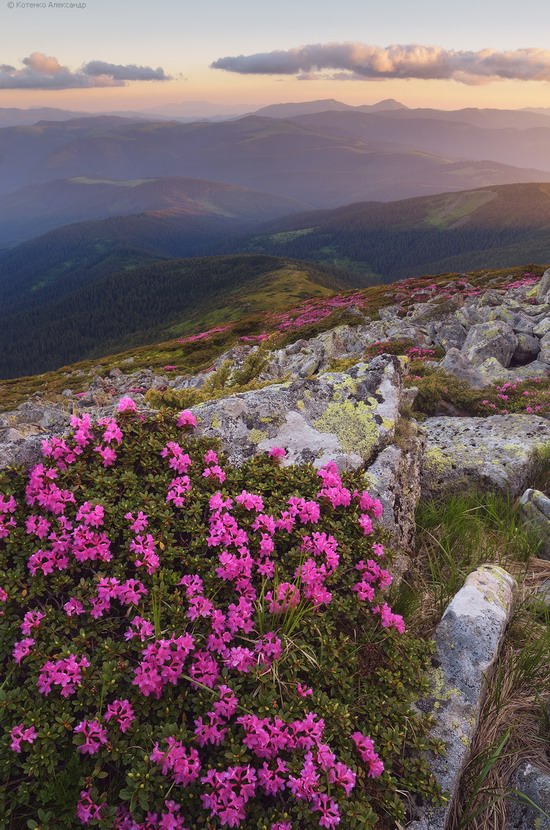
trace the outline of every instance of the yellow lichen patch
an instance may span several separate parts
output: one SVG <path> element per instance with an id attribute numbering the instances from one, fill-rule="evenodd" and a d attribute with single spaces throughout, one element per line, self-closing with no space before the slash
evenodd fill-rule
<path id="1" fill-rule="evenodd" d="M 249 436 L 252 443 L 254 444 L 258 444 L 266 438 L 267 438 L 267 433 L 258 429 L 254 429 L 250 430 Z"/>
<path id="2" fill-rule="evenodd" d="M 320 417 L 314 423 L 315 428 L 322 432 L 331 433 L 336 435 L 343 450 L 356 453 L 368 461 L 380 435 L 380 428 L 374 420 L 374 414 L 373 407 L 362 401 L 355 403 L 350 400 L 342 402 L 331 402 Z"/>
<path id="3" fill-rule="evenodd" d="M 434 447 L 427 450 L 425 454 L 425 468 L 440 472 L 444 472 L 449 466 L 451 462 L 451 457 L 438 448 Z"/>

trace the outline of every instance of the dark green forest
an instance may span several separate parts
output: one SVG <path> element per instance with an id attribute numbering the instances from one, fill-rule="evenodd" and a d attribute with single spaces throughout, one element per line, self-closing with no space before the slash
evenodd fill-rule
<path id="1" fill-rule="evenodd" d="M 4 378 L 43 372 L 89 357 L 99 357 L 112 352 L 173 337 L 192 329 L 193 323 L 206 319 L 213 325 L 243 316 L 253 300 L 269 308 L 278 290 L 277 280 L 281 274 L 304 283 L 306 297 L 312 293 L 307 288 L 318 286 L 333 290 L 351 287 L 351 279 L 343 272 L 262 255 L 243 255 L 157 262 L 135 269 L 110 274 L 39 307 L 9 314 L 0 319 L 0 377 Z"/>

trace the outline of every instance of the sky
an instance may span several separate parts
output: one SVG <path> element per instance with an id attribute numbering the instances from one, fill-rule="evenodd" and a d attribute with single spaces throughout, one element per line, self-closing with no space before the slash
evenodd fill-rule
<path id="1" fill-rule="evenodd" d="M 523 0 L 520 6 L 511 0 L 461 0 L 460 4 L 437 0 L 376 0 L 340 0 L 336 3 L 302 0 L 161 0 L 91 0 L 71 8 L 20 0 L 0 0 L 0 107 L 51 106 L 90 111 L 143 109 L 184 101 L 204 101 L 246 108 L 277 102 L 334 98 L 357 106 L 392 97 L 409 106 L 433 106 L 448 109 L 469 106 L 521 107 L 550 105 L 550 54 L 543 35 L 550 30 L 550 5 L 536 0 Z"/>

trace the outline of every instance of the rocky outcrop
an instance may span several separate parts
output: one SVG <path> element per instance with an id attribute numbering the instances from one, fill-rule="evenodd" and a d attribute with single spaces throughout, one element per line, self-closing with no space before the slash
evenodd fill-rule
<path id="1" fill-rule="evenodd" d="M 550 769 L 545 771 L 530 763 L 525 762 L 516 769 L 509 782 L 509 788 L 516 793 L 511 796 L 507 812 L 506 830 L 550 830 Z"/>
<path id="2" fill-rule="evenodd" d="M 462 772 L 466 764 L 481 710 L 488 676 L 497 660 L 512 606 L 514 580 L 507 572 L 497 566 L 487 565 L 470 574 L 463 587 L 455 596 L 445 611 L 435 633 L 436 650 L 432 680 L 432 696 L 418 707 L 433 714 L 435 724 L 432 734 L 447 745 L 445 757 L 435 756 L 431 758 L 430 765 L 442 790 L 449 794 L 449 800 L 445 807 L 420 806 L 407 830 L 445 830 L 457 793 Z"/>
<path id="3" fill-rule="evenodd" d="M 518 496 L 530 482 L 536 468 L 539 452 L 550 444 L 550 421 L 531 415 L 497 415 L 489 417 L 440 417 L 428 418 L 423 425 L 427 433 L 422 475 L 422 496 L 427 497 L 436 497 L 449 492 L 458 492 L 474 487 L 509 493 L 514 497 Z"/>
<path id="4" fill-rule="evenodd" d="M 384 509 L 380 523 L 389 535 L 395 550 L 404 553 L 411 552 L 414 547 L 416 527 L 415 514 L 420 495 L 420 486 L 421 466 L 425 440 L 425 434 L 410 424 L 407 428 L 407 434 L 399 436 L 399 441 L 381 451 L 375 462 L 368 467 L 364 476 L 365 486 L 373 496 L 378 497 L 382 502 Z"/>
<path id="5" fill-rule="evenodd" d="M 310 462 L 319 467 L 333 459 L 341 469 L 358 467 L 372 460 L 379 451 L 391 443 L 399 415 L 401 382 L 400 362 L 393 356 L 380 356 L 367 363 L 360 363 L 344 373 L 325 373 L 317 378 L 272 385 L 260 390 L 238 394 L 197 406 L 192 410 L 198 419 L 200 431 L 206 436 L 220 439 L 231 461 L 238 464 L 255 454 L 279 445 L 287 450 L 286 464 Z"/>

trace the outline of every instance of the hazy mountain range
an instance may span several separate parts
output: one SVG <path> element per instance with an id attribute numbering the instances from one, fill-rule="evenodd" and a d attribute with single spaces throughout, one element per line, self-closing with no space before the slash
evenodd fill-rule
<path id="1" fill-rule="evenodd" d="M 263 301 L 292 292 L 294 282 L 307 297 L 322 280 L 332 280 L 331 285 L 364 285 L 366 281 L 387 281 L 415 274 L 550 262 L 550 111 L 478 109 L 447 111 L 407 108 L 393 99 L 355 108 L 332 99 L 294 104 L 276 104 L 239 118 L 227 111 L 209 120 L 171 120 L 165 113 L 83 114 L 52 110 L 0 110 L 0 125 L 10 118 L 44 119 L 0 128 L 0 254 L 0 346 L 3 376 L 38 371 L 92 354 L 96 355 L 191 327 L 212 308 L 222 320 L 230 286 L 234 300 L 244 302 L 253 280 L 261 280 Z M 285 278 L 269 288 L 275 271 Z"/>

